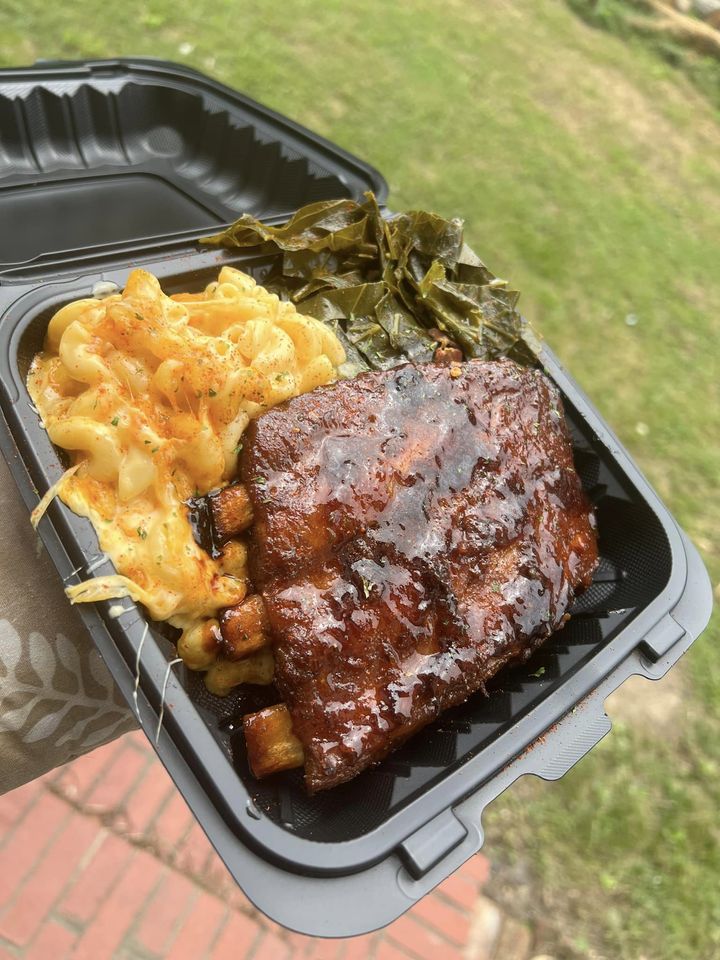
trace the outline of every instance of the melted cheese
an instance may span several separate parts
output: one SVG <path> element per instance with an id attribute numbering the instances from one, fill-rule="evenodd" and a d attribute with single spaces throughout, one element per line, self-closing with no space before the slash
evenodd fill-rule
<path id="1" fill-rule="evenodd" d="M 28 378 L 28 389 L 52 441 L 70 453 L 77 470 L 65 474 L 56 492 L 72 510 L 92 521 L 102 550 L 112 559 L 118 575 L 94 578 L 67 590 L 74 603 L 129 596 L 145 605 L 152 617 L 186 629 L 244 598 L 246 591 L 245 551 L 236 546 L 214 561 L 194 542 L 184 503 L 188 498 L 222 486 L 234 476 L 242 435 L 249 421 L 267 407 L 332 380 L 345 357 L 341 344 L 327 327 L 274 296 L 238 270 L 226 267 L 202 293 L 165 296 L 156 278 L 143 270 L 132 271 L 123 294 L 74 301 L 58 311 L 50 321 L 45 350 L 35 357 Z"/>

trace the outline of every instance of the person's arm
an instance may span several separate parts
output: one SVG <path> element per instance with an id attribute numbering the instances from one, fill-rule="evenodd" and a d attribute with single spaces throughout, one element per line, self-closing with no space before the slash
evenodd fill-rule
<path id="1" fill-rule="evenodd" d="M 64 594 L 60 578 L 31 525 L 29 517 L 6 464 L 0 454 L 0 657 L 0 794 L 10 790 L 134 728 L 137 724 L 86 632 L 82 622 Z"/>

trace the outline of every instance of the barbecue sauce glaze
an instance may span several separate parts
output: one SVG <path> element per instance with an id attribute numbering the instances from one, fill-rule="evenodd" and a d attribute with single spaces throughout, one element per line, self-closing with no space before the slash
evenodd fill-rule
<path id="1" fill-rule="evenodd" d="M 304 745 L 306 783 L 312 792 L 345 781 L 378 760 L 449 706 L 462 702 L 508 661 L 525 658 L 562 623 L 574 595 L 589 585 L 598 559 L 594 516 L 576 475 L 559 393 L 542 372 L 504 361 L 414 365 L 365 374 L 293 399 L 263 415 L 249 427 L 241 459 L 240 478 L 248 485 L 255 519 L 250 554 L 255 588 L 263 593 L 273 638 L 277 685 L 292 714 L 293 729 Z"/>

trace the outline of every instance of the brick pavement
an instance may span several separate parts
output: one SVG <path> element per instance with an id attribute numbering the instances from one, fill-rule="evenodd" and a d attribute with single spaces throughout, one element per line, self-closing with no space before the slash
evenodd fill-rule
<path id="1" fill-rule="evenodd" d="M 235 885 L 141 733 L 134 733 L 0 798 L 0 960 L 19 958 L 46 960 L 274 960 L 528 960 L 532 938 L 529 929 L 504 916 L 481 892 L 488 875 L 489 862 L 479 854 L 406 915 L 376 934 L 345 940 L 321 940 L 290 933 L 260 915 Z"/>

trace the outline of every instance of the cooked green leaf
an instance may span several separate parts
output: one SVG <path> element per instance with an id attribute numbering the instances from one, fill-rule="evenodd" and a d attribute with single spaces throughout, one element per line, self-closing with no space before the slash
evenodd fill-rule
<path id="1" fill-rule="evenodd" d="M 302 313 L 322 320 L 373 317 L 376 309 L 385 294 L 385 288 L 381 282 L 360 284 L 335 290 L 327 289 L 302 302 Z"/>
<path id="2" fill-rule="evenodd" d="M 432 360 L 437 343 L 415 317 L 389 290 L 378 303 L 375 309 L 375 318 L 387 335 L 391 346 L 409 359 L 416 362 L 428 362 Z"/>
<path id="3" fill-rule="evenodd" d="M 286 225 L 274 228 L 246 214 L 224 231 L 200 242 L 276 256 L 265 284 L 279 295 L 296 303 L 300 311 L 333 325 L 348 349 L 348 368 L 355 372 L 363 366 L 384 369 L 409 359 L 419 362 L 431 361 L 441 335 L 459 345 L 466 357 L 489 359 L 505 355 L 524 363 L 534 363 L 538 342 L 516 309 L 518 294 L 493 275 L 463 240 L 463 222 L 420 210 L 384 218 L 375 197 L 368 193 L 361 204 L 351 200 L 324 201 L 302 207 Z"/>

